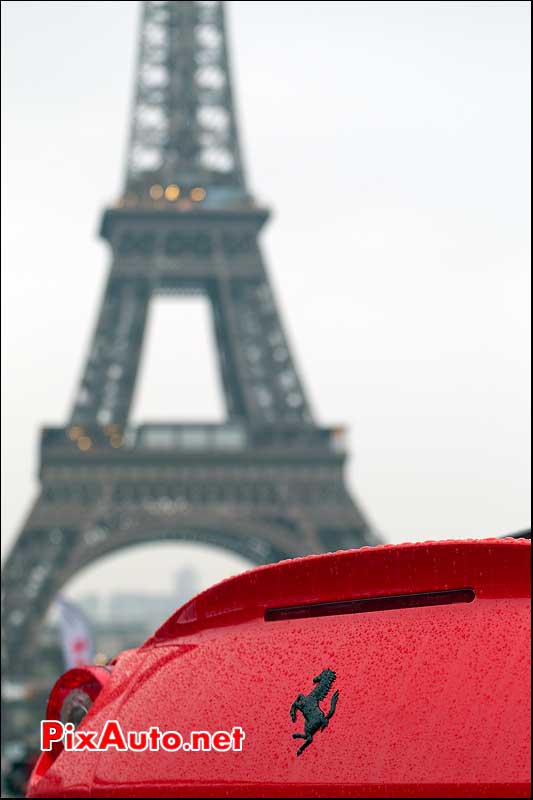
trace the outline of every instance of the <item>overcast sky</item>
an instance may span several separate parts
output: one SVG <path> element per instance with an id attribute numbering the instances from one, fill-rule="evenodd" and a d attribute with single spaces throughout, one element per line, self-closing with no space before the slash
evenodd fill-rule
<path id="1" fill-rule="evenodd" d="M 229 3 L 229 27 L 240 122 L 252 191 L 276 210 L 262 242 L 294 350 L 319 423 L 349 425 L 352 456 L 347 474 L 349 484 L 372 520 L 389 541 L 497 535 L 529 526 L 529 434 L 530 335 L 529 274 L 530 4 L 523 2 L 238 2 Z M 7 2 L 2 2 L 3 94 L 3 435 L 2 493 L 3 553 L 10 546 L 35 495 L 39 427 L 65 423 L 82 367 L 109 264 L 109 252 L 96 236 L 100 211 L 121 192 L 139 10 L 136 2 Z M 224 418 L 205 301 L 155 301 L 132 418 L 220 419 Z M 73 590 L 141 583 L 149 589 L 168 588 L 178 565 L 199 555 L 197 547 L 162 548 L 120 555 L 80 576 Z M 242 567 L 242 561 L 202 557 L 204 584 Z"/>

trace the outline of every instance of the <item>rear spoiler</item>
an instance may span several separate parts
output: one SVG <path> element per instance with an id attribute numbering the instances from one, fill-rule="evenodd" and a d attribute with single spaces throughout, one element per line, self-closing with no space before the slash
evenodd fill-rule
<path id="1" fill-rule="evenodd" d="M 480 599 L 500 596 L 505 588 L 506 596 L 526 596 L 530 590 L 530 540 L 506 537 L 481 540 L 440 541 L 381 545 L 293 559 L 260 567 L 227 579 L 197 595 L 174 613 L 140 649 L 146 649 L 204 630 L 260 619 L 274 624 L 281 619 L 321 616 L 325 613 L 354 613 L 359 610 L 383 610 L 392 607 L 405 607 L 409 604 L 427 605 L 436 599 L 440 602 L 470 602 L 474 595 Z"/>

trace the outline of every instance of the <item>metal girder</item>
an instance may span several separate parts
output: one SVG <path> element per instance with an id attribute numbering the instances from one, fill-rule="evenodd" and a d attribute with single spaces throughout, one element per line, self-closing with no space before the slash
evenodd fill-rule
<path id="1" fill-rule="evenodd" d="M 126 192 L 142 194 L 153 184 L 169 185 L 185 179 L 190 185 L 223 184 L 245 193 L 245 184 L 233 98 L 225 28 L 223 2 L 159 2 L 149 0 L 143 3 L 135 94 L 127 159 Z"/>
<path id="2" fill-rule="evenodd" d="M 221 378 L 229 417 L 239 417 L 251 425 L 286 423 L 312 424 L 311 411 L 290 350 L 256 237 L 264 216 L 259 217 L 255 210 L 244 209 L 211 215 L 206 211 L 175 213 L 161 220 L 156 213 L 115 211 L 106 224 L 106 234 L 112 246 L 114 259 L 93 341 L 71 419 L 72 424 L 126 425 L 137 373 L 149 301 L 157 291 L 193 289 L 206 295 L 211 304 Z"/>
<path id="3" fill-rule="evenodd" d="M 140 358 L 140 352 L 143 340 L 150 288 L 147 278 L 115 278 L 112 274 L 107 283 L 96 328 L 82 381 L 77 394 L 71 420 L 74 425 L 96 423 L 103 426 L 111 423 L 126 424 Z"/>

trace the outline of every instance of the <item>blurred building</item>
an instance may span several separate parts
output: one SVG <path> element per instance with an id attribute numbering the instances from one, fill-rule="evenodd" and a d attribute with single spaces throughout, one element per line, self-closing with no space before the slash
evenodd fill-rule
<path id="1" fill-rule="evenodd" d="M 185 566 L 175 573 L 174 588 L 170 593 L 153 594 L 140 591 L 113 592 L 106 596 L 93 593 L 84 595 L 76 601 L 92 622 L 97 633 L 132 630 L 145 630 L 149 632 L 158 627 L 179 607 L 196 593 L 198 584 L 196 571 L 191 567 Z"/>

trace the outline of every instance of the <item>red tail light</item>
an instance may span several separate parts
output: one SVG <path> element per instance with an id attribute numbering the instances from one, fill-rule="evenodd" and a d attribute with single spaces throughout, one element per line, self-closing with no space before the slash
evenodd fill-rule
<path id="1" fill-rule="evenodd" d="M 47 706 L 46 718 L 50 720 L 59 721 L 64 724 L 71 723 L 77 728 L 89 711 L 111 674 L 112 666 L 91 666 L 71 669 L 61 676 L 52 689 Z M 52 744 L 52 750 L 42 752 L 32 774 L 31 783 L 43 776 L 63 750 L 63 741 Z"/>
<path id="2" fill-rule="evenodd" d="M 93 703 L 109 678 L 111 667 L 107 666 L 89 666 L 70 670 L 61 676 L 52 689 L 47 707 L 47 719 L 60 721 L 65 724 L 69 721 L 77 727 L 88 712 Z"/>

